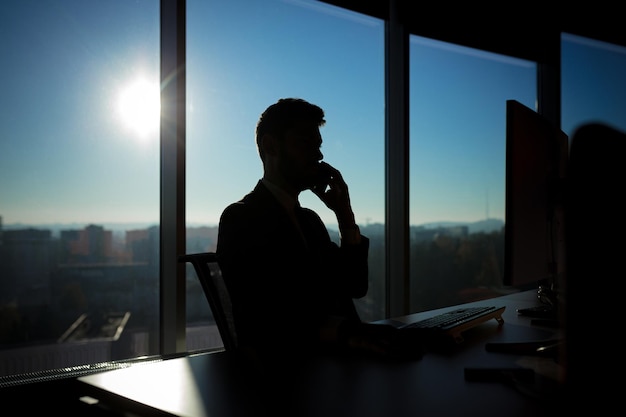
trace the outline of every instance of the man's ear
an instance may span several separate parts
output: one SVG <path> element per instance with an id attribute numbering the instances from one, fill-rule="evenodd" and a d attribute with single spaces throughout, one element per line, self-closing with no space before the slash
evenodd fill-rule
<path id="1" fill-rule="evenodd" d="M 262 137 L 262 147 L 266 155 L 276 156 L 276 155 L 278 151 L 278 147 L 277 138 L 272 134 L 264 134 Z"/>

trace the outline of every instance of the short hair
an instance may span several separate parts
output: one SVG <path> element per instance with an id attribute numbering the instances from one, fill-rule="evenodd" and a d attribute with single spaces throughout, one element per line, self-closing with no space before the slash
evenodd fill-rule
<path id="1" fill-rule="evenodd" d="M 319 128 L 325 124 L 324 113 L 323 109 L 318 106 L 300 98 L 281 98 L 275 103 L 269 106 L 261 115 L 256 127 L 256 143 L 261 159 L 264 159 L 261 140 L 265 134 L 271 134 L 282 139 L 286 133 L 298 123 L 303 121 L 315 123 Z"/>

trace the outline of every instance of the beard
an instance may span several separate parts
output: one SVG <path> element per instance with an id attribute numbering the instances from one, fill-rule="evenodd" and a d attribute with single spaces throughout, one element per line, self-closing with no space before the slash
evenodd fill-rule
<path id="1" fill-rule="evenodd" d="M 299 191 L 303 191 L 311 188 L 316 185 L 316 181 L 318 178 L 319 169 L 314 164 L 300 164 L 291 159 L 287 159 L 285 163 L 280 166 L 280 172 L 285 181 L 293 188 Z"/>

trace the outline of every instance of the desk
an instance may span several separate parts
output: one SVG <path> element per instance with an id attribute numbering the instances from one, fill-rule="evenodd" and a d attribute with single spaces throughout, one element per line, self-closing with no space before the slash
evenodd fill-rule
<path id="1" fill-rule="evenodd" d="M 269 415 L 314 416 L 402 417 L 407 416 L 553 416 L 561 407 L 560 401 L 547 394 L 560 393 L 558 378 L 560 368 L 553 359 L 486 352 L 484 346 L 487 341 L 521 341 L 542 340 L 555 336 L 555 329 L 531 327 L 529 318 L 517 316 L 516 309 L 537 304 L 536 291 L 531 291 L 467 304 L 504 304 L 507 308 L 503 316 L 505 323 L 501 326 L 492 320 L 466 332 L 463 345 L 445 353 L 427 352 L 422 359 L 410 361 L 392 361 L 360 356 L 342 357 L 327 355 L 295 361 L 283 367 L 273 367 L 270 363 L 264 370 L 244 367 L 225 352 L 217 352 L 189 356 L 81 377 L 77 380 L 83 392 L 111 408 L 136 415 L 229 416 Z M 500 382 L 467 382 L 464 376 L 464 367 L 507 367 L 529 366 L 538 370 L 533 387 L 538 388 L 539 398 Z M 399 318 L 408 321 L 419 316 L 429 316 L 450 308 Z"/>

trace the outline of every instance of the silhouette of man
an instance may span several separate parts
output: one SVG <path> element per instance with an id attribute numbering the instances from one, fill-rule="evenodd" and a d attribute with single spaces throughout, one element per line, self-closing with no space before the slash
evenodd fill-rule
<path id="1" fill-rule="evenodd" d="M 281 354 L 311 352 L 330 346 L 354 347 L 384 354 L 388 341 L 387 333 L 396 330 L 388 326 L 368 325 L 361 322 L 352 300 L 366 296 L 368 289 L 368 260 L 369 238 L 360 234 L 351 204 L 347 185 L 339 171 L 323 161 L 321 127 L 325 124 L 324 110 L 300 98 L 284 98 L 271 105 L 262 113 L 256 128 L 256 141 L 264 172 L 254 189 L 241 200 L 226 207 L 220 219 L 217 248 L 219 263 L 232 300 L 233 312 L 240 347 L 259 353 Z M 336 216 L 341 238 L 340 246 L 332 241 L 324 224 L 316 212 L 299 206 L 298 197 L 305 189 L 314 192 Z M 375 326 L 375 332 L 363 332 L 370 326 Z"/>

